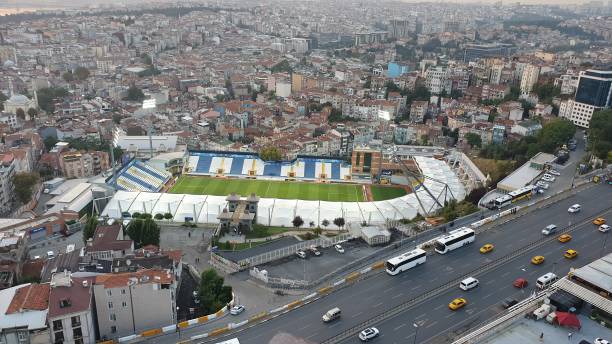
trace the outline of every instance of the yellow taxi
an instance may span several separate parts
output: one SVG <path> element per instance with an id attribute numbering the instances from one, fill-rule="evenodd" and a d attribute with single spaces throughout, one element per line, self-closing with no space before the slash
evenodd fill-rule
<path id="1" fill-rule="evenodd" d="M 593 220 L 593 224 L 597 225 L 599 225 L 597 226 L 602 225 L 606 223 L 606 220 L 604 218 L 600 217 L 597 218 Z"/>
<path id="2" fill-rule="evenodd" d="M 544 256 L 535 256 L 531 259 L 531 263 L 535 265 L 539 265 L 543 263 L 545 259 Z"/>
<path id="3" fill-rule="evenodd" d="M 494 248 L 494 245 L 490 244 L 486 244 L 482 246 L 479 251 L 483 254 L 491 252 Z"/>
<path id="4" fill-rule="evenodd" d="M 559 235 L 558 240 L 559 242 L 564 243 L 570 241 L 572 238 L 572 236 L 568 234 L 564 234 L 560 236 Z"/>
<path id="5" fill-rule="evenodd" d="M 564 257 L 568 259 L 572 259 L 576 257 L 578 253 L 578 252 L 572 249 L 569 249 L 564 253 Z"/>
<path id="6" fill-rule="evenodd" d="M 457 310 L 461 308 L 467 304 L 467 301 L 463 298 L 457 298 L 453 300 L 448 305 L 451 310 Z"/>

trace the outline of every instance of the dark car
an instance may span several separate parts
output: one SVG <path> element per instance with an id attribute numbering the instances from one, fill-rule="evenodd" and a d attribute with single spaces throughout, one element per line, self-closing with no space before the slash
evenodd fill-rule
<path id="1" fill-rule="evenodd" d="M 502 303 L 503 308 L 506 309 L 507 309 L 517 304 L 519 302 L 515 299 L 511 298 L 506 298 Z"/>

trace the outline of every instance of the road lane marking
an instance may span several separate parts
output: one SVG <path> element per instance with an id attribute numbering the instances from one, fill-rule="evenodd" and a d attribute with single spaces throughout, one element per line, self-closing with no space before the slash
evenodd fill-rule
<path id="1" fill-rule="evenodd" d="M 449 313 L 449 314 L 445 316 L 445 318 L 449 318 L 455 315 L 456 313 L 457 312 L 453 312 Z"/>
<path id="2" fill-rule="evenodd" d="M 446 305 L 443 304 L 441 305 L 440 305 L 434 308 L 434 310 L 438 310 Z"/>
<path id="3" fill-rule="evenodd" d="M 437 324 L 439 322 L 435 321 L 431 323 L 424 327 L 427 328 L 431 327 Z"/>
<path id="4" fill-rule="evenodd" d="M 425 316 L 427 314 L 425 313 L 424 313 L 420 315 L 415 318 L 416 321 L 418 319 Z"/>
<path id="5" fill-rule="evenodd" d="M 491 293 L 486 295 L 482 298 L 484 299 L 488 298 L 494 294 L 495 293 Z"/>
<path id="6" fill-rule="evenodd" d="M 510 271 L 507 272 L 501 275 L 501 277 L 505 277 L 509 275 L 510 273 Z"/>
<path id="7" fill-rule="evenodd" d="M 394 289 L 394 287 L 391 287 L 386 289 L 382 292 L 385 294 Z"/>
<path id="8" fill-rule="evenodd" d="M 356 313 L 351 317 L 354 318 L 362 314 L 364 312 L 357 312 L 359 313 Z"/>
<path id="9" fill-rule="evenodd" d="M 396 295 L 391 298 L 394 299 L 402 296 L 403 294 L 404 293 L 400 293 Z"/>
<path id="10" fill-rule="evenodd" d="M 405 326 L 407 324 L 405 323 L 403 324 L 402 324 L 394 328 L 394 331 L 396 331 L 401 328 Z"/>
<path id="11" fill-rule="evenodd" d="M 380 306 L 384 303 L 381 302 L 373 306 L 375 308 Z"/>
<path id="12" fill-rule="evenodd" d="M 496 282 L 497 281 L 493 279 L 489 281 L 484 284 L 489 285 Z"/>
<path id="13" fill-rule="evenodd" d="M 415 290 L 420 288 L 423 286 L 419 285 L 417 286 L 416 286 L 412 288 L 411 289 L 411 290 Z"/>

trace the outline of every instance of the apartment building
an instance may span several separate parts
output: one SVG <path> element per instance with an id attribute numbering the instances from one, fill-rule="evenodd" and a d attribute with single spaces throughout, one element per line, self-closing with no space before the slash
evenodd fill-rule
<path id="1" fill-rule="evenodd" d="M 25 284 L 0 290 L 0 343 L 7 344 L 46 344 L 50 343 L 49 331 L 46 323 L 48 310 L 49 294 L 49 284 Z"/>
<path id="2" fill-rule="evenodd" d="M 85 254 L 92 259 L 107 260 L 111 261 L 115 258 L 121 258 L 134 253 L 134 244 L 132 240 L 124 240 L 123 233 L 120 224 L 108 225 L 110 226 L 99 225 L 96 229 L 92 238 L 87 241 L 85 249 Z"/>
<path id="3" fill-rule="evenodd" d="M 173 274 L 165 270 L 152 270 L 114 274 L 99 275 L 95 277 L 95 282 L 93 287 L 96 306 L 99 333 L 100 337 L 110 339 L 124 336 L 150 329 L 170 325 L 176 322 L 176 308 L 175 299 L 177 284 Z"/>
<path id="4" fill-rule="evenodd" d="M 48 325 L 50 329 L 51 343 L 80 344 L 95 344 L 95 328 L 93 290 L 92 283 L 95 279 L 94 277 L 83 278 L 71 277 L 70 272 L 60 272 L 53 275 L 50 285 L 48 317 Z"/>
<path id="5" fill-rule="evenodd" d="M 450 81 L 447 68 L 438 66 L 439 67 L 431 67 L 426 71 L 425 80 L 425 85 L 429 90 L 433 94 L 439 94 L 445 91 L 448 95 L 451 92 L 452 84 Z"/>
<path id="6" fill-rule="evenodd" d="M 16 173 L 15 159 L 13 153 L 5 153 L 0 155 L 0 213 L 6 213 L 10 211 L 12 207 L 13 202 L 15 198 L 14 190 L 13 179 Z"/>
<path id="7" fill-rule="evenodd" d="M 580 72 L 579 77 L 578 86 L 574 100 L 569 100 L 560 104 L 559 116 L 567 118 L 576 125 L 585 128 L 589 128 L 590 121 L 593 113 L 599 110 L 612 107 L 612 71 L 590 70 Z"/>
<path id="8" fill-rule="evenodd" d="M 66 178 L 81 178 L 93 176 L 101 173 L 110 167 L 108 153 L 98 151 L 82 152 L 69 151 L 60 154 L 60 158 L 59 160 L 61 171 Z"/>
<path id="9" fill-rule="evenodd" d="M 428 101 L 413 101 L 411 105 L 410 112 L 410 120 L 415 123 L 422 123 L 428 109 L 429 103 Z"/>
<path id="10" fill-rule="evenodd" d="M 535 84 L 537 83 L 540 71 L 540 67 L 530 64 L 524 67 L 521 78 L 520 86 L 520 90 L 522 94 L 527 94 L 531 93 Z"/>

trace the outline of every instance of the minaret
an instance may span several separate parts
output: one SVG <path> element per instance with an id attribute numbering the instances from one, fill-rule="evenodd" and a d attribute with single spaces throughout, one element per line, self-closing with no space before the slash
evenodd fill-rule
<path id="1" fill-rule="evenodd" d="M 39 107 L 37 92 L 36 88 L 34 91 L 34 97 L 33 99 L 35 103 L 35 108 L 38 109 Z"/>
<path id="2" fill-rule="evenodd" d="M 11 76 L 9 79 L 9 98 L 13 96 L 14 94 L 13 78 Z"/>

